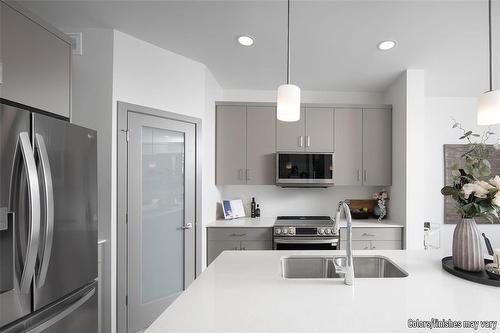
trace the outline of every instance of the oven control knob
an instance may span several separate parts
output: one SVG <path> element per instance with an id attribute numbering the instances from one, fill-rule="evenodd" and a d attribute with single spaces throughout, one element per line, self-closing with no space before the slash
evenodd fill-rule
<path id="1" fill-rule="evenodd" d="M 287 234 L 288 233 L 288 229 L 284 228 L 282 231 L 283 234 Z"/>
<path id="2" fill-rule="evenodd" d="M 291 227 L 290 226 L 288 233 L 291 235 L 295 234 L 294 233 L 294 229 Z"/>
<path id="3" fill-rule="evenodd" d="M 320 235 L 324 234 L 324 229 L 322 228 L 321 227 L 318 231 L 318 232 Z"/>
<path id="4" fill-rule="evenodd" d="M 329 228 L 325 229 L 325 233 L 328 234 L 332 233 L 331 232 L 331 230 L 332 229 Z"/>
<path id="5" fill-rule="evenodd" d="M 275 231 L 276 234 L 280 234 L 281 233 L 281 229 L 277 228 Z"/>

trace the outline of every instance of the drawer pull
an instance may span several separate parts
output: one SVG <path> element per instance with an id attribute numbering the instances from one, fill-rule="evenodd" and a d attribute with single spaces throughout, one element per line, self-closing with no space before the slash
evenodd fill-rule
<path id="1" fill-rule="evenodd" d="M 242 237 L 246 236 L 246 233 L 236 234 L 238 233 L 234 233 L 229 235 L 232 237 Z"/>
<path id="2" fill-rule="evenodd" d="M 369 237 L 374 237 L 377 235 L 368 233 L 363 233 L 362 236 Z"/>

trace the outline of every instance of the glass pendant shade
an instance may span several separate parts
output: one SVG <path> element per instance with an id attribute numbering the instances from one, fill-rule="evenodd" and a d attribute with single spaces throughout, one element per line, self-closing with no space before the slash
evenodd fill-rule
<path id="1" fill-rule="evenodd" d="M 277 96 L 277 119 L 281 121 L 292 122 L 300 120 L 300 89 L 298 86 L 290 84 L 284 84 L 278 87 Z"/>
<path id="2" fill-rule="evenodd" d="M 500 124 L 500 90 L 493 90 L 484 93 L 479 96 L 478 101 L 478 107 L 477 120 L 479 125 L 487 125 Z"/>

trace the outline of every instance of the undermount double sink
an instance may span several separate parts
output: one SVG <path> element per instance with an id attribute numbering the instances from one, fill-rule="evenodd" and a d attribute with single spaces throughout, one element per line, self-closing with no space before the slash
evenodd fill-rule
<path id="1" fill-rule="evenodd" d="M 289 256 L 281 259 L 281 268 L 282 277 L 288 279 L 309 279 L 344 278 L 344 269 L 346 265 L 346 256 Z M 353 256 L 354 278 L 405 278 L 409 274 L 389 259 L 383 256 Z"/>

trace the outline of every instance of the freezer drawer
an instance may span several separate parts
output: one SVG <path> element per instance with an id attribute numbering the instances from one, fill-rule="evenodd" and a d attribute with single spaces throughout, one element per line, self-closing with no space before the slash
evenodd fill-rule
<path id="1" fill-rule="evenodd" d="M 98 320 L 97 281 L 80 289 L 71 295 L 53 304 L 41 309 L 30 316 L 12 324 L 0 331 L 0 333 L 17 333 L 21 332 L 30 333 L 60 333 L 64 332 L 79 333 L 93 333 L 98 331 Z"/>
<path id="2" fill-rule="evenodd" d="M 42 210 L 40 248 L 36 270 L 34 294 L 34 309 L 37 310 L 67 295 L 97 278 L 97 136 L 95 131 L 39 114 L 33 114 L 34 142 L 35 154 L 38 158 Z"/>

